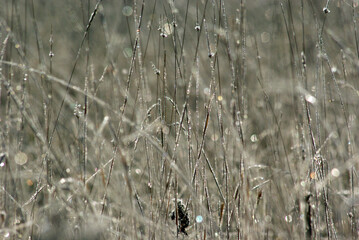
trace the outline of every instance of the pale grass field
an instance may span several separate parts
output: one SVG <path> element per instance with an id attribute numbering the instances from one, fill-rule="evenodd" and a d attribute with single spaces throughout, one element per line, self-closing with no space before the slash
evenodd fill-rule
<path id="1" fill-rule="evenodd" d="M 359 92 L 358 1 L 295 0 L 185 0 L 181 1 L 163 0 L 107 1 L 87 0 L 1 0 L 0 9 L 0 239 L 354 239 L 358 239 L 358 175 L 359 157 L 356 143 L 359 139 Z"/>

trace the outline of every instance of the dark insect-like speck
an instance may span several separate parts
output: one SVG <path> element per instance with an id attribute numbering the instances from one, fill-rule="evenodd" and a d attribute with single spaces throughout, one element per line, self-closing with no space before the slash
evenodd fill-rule
<path id="1" fill-rule="evenodd" d="M 182 233 L 186 235 L 188 235 L 186 231 L 186 229 L 189 225 L 190 222 L 189 221 L 188 213 L 185 206 L 181 203 L 183 202 L 179 200 L 177 201 L 178 215 L 178 227 L 177 231 Z M 170 216 L 172 220 L 175 220 L 176 218 L 176 208 L 173 212 L 172 210 L 171 216 Z"/>

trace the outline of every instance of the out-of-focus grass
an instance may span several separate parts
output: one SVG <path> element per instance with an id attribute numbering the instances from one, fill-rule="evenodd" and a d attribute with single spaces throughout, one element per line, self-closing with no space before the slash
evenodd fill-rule
<path id="1" fill-rule="evenodd" d="M 357 196 L 358 136 L 358 64 L 357 1 L 237 1 L 233 0 L 173 1 L 36 1 L 4 0 L 0 9 L 0 197 L 0 237 L 6 239 L 297 239 L 341 239 L 358 237 Z M 173 203 L 182 199 L 181 210 Z M 191 224 L 184 228 L 187 215 Z"/>

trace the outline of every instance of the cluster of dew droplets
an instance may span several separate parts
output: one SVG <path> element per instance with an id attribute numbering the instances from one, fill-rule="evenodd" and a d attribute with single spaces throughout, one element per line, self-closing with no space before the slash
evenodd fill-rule
<path id="1" fill-rule="evenodd" d="M 175 27 L 177 27 L 177 24 L 174 20 L 172 23 L 168 22 L 163 19 L 160 19 L 159 24 L 158 31 L 160 32 L 160 36 L 164 38 L 166 38 L 173 33 Z"/>
<path id="2" fill-rule="evenodd" d="M 82 108 L 80 103 L 79 105 L 76 101 L 74 108 L 74 115 L 78 118 L 82 117 L 83 115 L 83 113 Z"/>
<path id="3" fill-rule="evenodd" d="M 154 72 L 156 75 L 160 75 L 160 71 L 155 65 L 153 62 L 151 62 L 152 66 L 152 68 Z"/>

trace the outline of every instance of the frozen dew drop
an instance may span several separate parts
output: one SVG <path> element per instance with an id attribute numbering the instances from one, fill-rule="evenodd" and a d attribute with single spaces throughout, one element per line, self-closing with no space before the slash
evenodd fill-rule
<path id="1" fill-rule="evenodd" d="M 330 10 L 326 7 L 324 7 L 323 10 L 324 13 L 326 14 L 330 13 Z"/>
<path id="2" fill-rule="evenodd" d="M 122 10 L 123 15 L 129 17 L 127 16 L 131 16 L 133 12 L 133 10 L 131 6 L 125 6 Z"/>
<path id="3" fill-rule="evenodd" d="M 223 99 L 223 98 L 220 94 L 217 98 L 219 102 L 220 100 L 220 103 Z"/>
<path id="4" fill-rule="evenodd" d="M 306 101 L 312 104 L 316 104 L 317 102 L 316 98 L 313 96 L 309 94 L 306 94 L 305 97 Z"/>
<path id="5" fill-rule="evenodd" d="M 1 162 L 0 165 L 0 167 L 4 167 L 5 166 L 5 162 Z"/>
<path id="6" fill-rule="evenodd" d="M 254 135 L 251 135 L 250 140 L 254 143 L 258 141 L 258 138 L 256 134 L 252 134 Z"/>
<path id="7" fill-rule="evenodd" d="M 65 184 L 66 183 L 66 179 L 65 178 L 61 178 L 60 180 L 60 184 Z"/>
<path id="8" fill-rule="evenodd" d="M 335 168 L 334 167 L 331 171 L 332 176 L 335 177 L 339 177 L 340 176 L 340 172 L 339 169 Z"/>
<path id="9" fill-rule="evenodd" d="M 291 215 L 287 215 L 286 217 L 285 215 L 285 221 L 289 223 L 292 222 L 292 216 Z"/>
<path id="10" fill-rule="evenodd" d="M 23 165 L 27 163 L 28 159 L 27 155 L 26 154 L 22 152 L 18 152 L 15 156 L 15 163 L 19 165 Z"/>
<path id="11" fill-rule="evenodd" d="M 203 221 L 203 217 L 200 215 L 199 214 L 196 218 L 196 222 L 198 223 L 202 223 Z"/>

